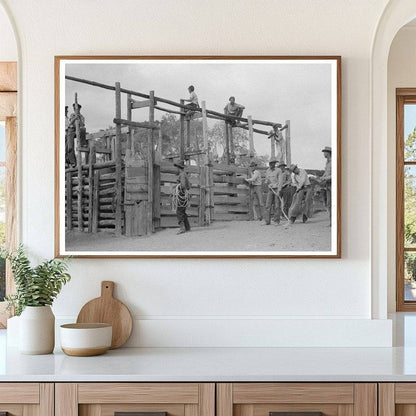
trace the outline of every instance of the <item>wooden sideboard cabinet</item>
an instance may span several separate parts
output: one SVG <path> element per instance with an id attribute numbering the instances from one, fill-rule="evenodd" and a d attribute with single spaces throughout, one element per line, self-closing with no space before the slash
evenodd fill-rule
<path id="1" fill-rule="evenodd" d="M 136 413 L 140 416 L 185 416 L 215 416 L 215 383 L 56 383 L 55 388 L 55 416 L 114 416 L 118 414 L 121 416 L 125 413 L 131 413 L 132 416 Z"/>
<path id="2" fill-rule="evenodd" d="M 217 388 L 216 402 L 217 408 L 217 416 L 309 416 L 319 416 L 319 411 L 325 416 L 377 416 L 377 383 L 218 383 Z"/>
<path id="3" fill-rule="evenodd" d="M 54 383 L 0 383 L 0 415 L 15 416 L 54 416 Z"/>
<path id="4" fill-rule="evenodd" d="M 416 416 L 416 383 L 379 383 L 379 416 Z"/>

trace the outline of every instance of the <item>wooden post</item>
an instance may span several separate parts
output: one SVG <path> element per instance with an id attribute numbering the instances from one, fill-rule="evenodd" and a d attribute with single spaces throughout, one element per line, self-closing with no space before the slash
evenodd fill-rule
<path id="1" fill-rule="evenodd" d="M 250 158 L 254 157 L 254 146 L 253 133 L 253 129 L 252 116 L 247 116 L 249 132 L 249 154 Z"/>
<path id="2" fill-rule="evenodd" d="M 287 125 L 287 129 L 285 131 L 286 151 L 286 165 L 289 167 L 291 164 L 291 144 L 290 125 L 290 120 L 286 120 L 285 124 Z"/>
<path id="3" fill-rule="evenodd" d="M 121 157 L 121 125 L 116 123 L 115 150 L 115 162 L 116 176 L 115 191 L 116 199 L 115 222 L 115 232 L 116 236 L 120 236 L 122 233 L 122 190 Z M 121 100 L 120 83 L 116 81 L 115 88 L 115 106 L 116 104 L 115 118 L 121 119 Z"/>
<path id="4" fill-rule="evenodd" d="M 274 159 L 276 155 L 276 144 L 274 135 L 273 134 L 270 138 L 271 154 L 271 158 Z"/>
<path id="5" fill-rule="evenodd" d="M 93 205 L 92 210 L 93 208 L 92 217 L 92 233 L 96 233 L 98 232 L 99 210 L 100 206 L 99 195 L 100 170 L 101 169 L 96 169 L 94 173 L 93 186 Z"/>
<path id="6" fill-rule="evenodd" d="M 66 215 L 67 231 L 71 231 L 73 227 L 72 220 L 72 174 L 70 170 L 69 169 L 66 173 L 66 204 L 67 202 L 66 209 Z"/>
<path id="7" fill-rule="evenodd" d="M 180 116 L 180 159 L 183 160 L 184 160 L 185 147 L 184 134 L 184 125 L 185 117 L 182 113 Z M 183 105 L 184 105 L 184 100 L 180 100 L 180 104 Z"/>
<path id="8" fill-rule="evenodd" d="M 80 148 L 81 148 L 80 137 L 80 124 L 78 118 L 75 122 L 76 135 L 77 139 L 77 179 L 78 183 L 77 206 L 78 231 L 83 231 L 83 217 L 82 213 L 83 207 L 82 208 L 83 189 L 82 166 L 82 156 Z M 74 104 L 75 102 L 74 110 L 76 115 L 79 115 L 79 108 L 78 104 L 77 93 L 75 93 L 75 97 Z"/>
<path id="9" fill-rule="evenodd" d="M 186 119 L 186 151 L 189 151 L 191 147 L 191 140 L 190 123 L 190 119 Z"/>
<path id="10" fill-rule="evenodd" d="M 210 205 L 211 205 L 210 198 L 210 186 L 209 167 L 210 163 L 209 156 L 208 131 L 207 119 L 206 106 L 206 102 L 202 101 L 201 105 L 202 111 L 202 120 L 203 140 L 203 144 L 205 152 L 204 157 L 204 169 L 203 169 L 205 189 L 204 192 L 203 216 L 204 221 L 208 226 L 211 222 L 211 218 Z M 202 205 L 202 199 L 201 201 L 201 207 Z"/>
<path id="11" fill-rule="evenodd" d="M 225 122 L 225 150 L 226 160 L 226 164 L 230 164 L 230 156 L 229 137 L 229 126 L 227 122 Z"/>
<path id="12" fill-rule="evenodd" d="M 150 234 L 154 231 L 153 224 L 153 189 L 154 185 L 153 174 L 154 152 L 153 137 L 153 129 L 148 129 L 148 149 L 147 153 L 148 171 L 148 190 L 147 219 L 147 229 Z M 149 108 L 149 123 L 154 124 L 154 91 L 150 91 L 149 96 L 150 103 Z"/>
<path id="13" fill-rule="evenodd" d="M 230 123 L 229 128 L 229 144 L 230 160 L 234 165 L 235 161 L 235 154 L 234 145 L 233 132 L 233 128 Z"/>
<path id="14" fill-rule="evenodd" d="M 95 142 L 94 139 L 90 139 L 89 143 L 89 147 L 88 176 L 89 180 L 88 185 L 89 186 L 88 191 L 88 232 L 91 233 L 93 226 L 93 189 L 94 171 L 94 167 L 93 167 L 96 162 Z"/>
<path id="15" fill-rule="evenodd" d="M 133 153 L 132 151 L 133 149 L 133 137 L 134 131 L 130 125 L 128 127 L 128 132 L 126 146 L 126 150 L 125 154 L 126 156 L 126 160 L 130 159 Z M 128 121 L 132 121 L 132 107 L 131 94 L 127 94 L 127 119 Z"/>
<path id="16" fill-rule="evenodd" d="M 154 176 L 154 199 L 153 197 L 154 203 L 153 209 L 154 223 L 154 227 L 159 229 L 161 220 L 161 194 L 160 173 L 162 157 L 162 130 L 163 129 L 159 128 L 158 135 L 158 142 L 157 151 L 155 157 L 154 172 L 153 170 Z"/>
<path id="17" fill-rule="evenodd" d="M 253 191 L 253 186 L 247 183 L 248 191 L 249 191 L 248 194 L 249 201 L 248 199 L 249 213 L 249 219 L 250 221 L 254 220 L 254 216 Z M 249 167 L 247 170 L 247 178 L 250 178 L 252 175 L 252 169 Z"/>

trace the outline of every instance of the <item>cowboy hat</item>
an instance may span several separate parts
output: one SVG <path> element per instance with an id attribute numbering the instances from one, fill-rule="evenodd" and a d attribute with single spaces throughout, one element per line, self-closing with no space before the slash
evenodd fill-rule
<path id="1" fill-rule="evenodd" d="M 322 152 L 327 152 L 332 153 L 332 148 L 328 146 L 325 146 L 323 150 L 322 148 Z"/>
<path id="2" fill-rule="evenodd" d="M 282 160 L 278 165 L 279 169 L 281 167 L 286 167 L 287 166 L 286 163 L 285 164 Z"/>
<path id="3" fill-rule="evenodd" d="M 276 163 L 279 161 L 275 158 L 271 158 L 269 162 L 269 164 Z"/>

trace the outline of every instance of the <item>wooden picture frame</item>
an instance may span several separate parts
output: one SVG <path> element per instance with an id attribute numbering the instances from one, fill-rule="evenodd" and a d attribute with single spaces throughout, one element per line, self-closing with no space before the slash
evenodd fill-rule
<path id="1" fill-rule="evenodd" d="M 341 258 L 341 56 L 55 56 L 55 256 L 138 258 Z M 180 205 L 183 190 L 190 199 L 187 210 L 194 233 L 186 233 L 187 224 L 181 220 L 179 211 L 169 212 L 169 192 L 173 194 L 173 202 Z M 269 173 L 267 181 L 264 177 L 270 157 L 288 165 L 276 169 L 286 174 Z M 277 225 L 262 227 L 255 217 L 260 215 L 270 222 L 271 214 Z M 197 97 L 184 98 L 188 84 L 195 84 Z M 180 170 L 188 176 L 186 186 L 176 188 Z M 171 227 L 178 227 L 177 214 L 182 235 L 177 235 Z M 178 170 L 177 165 L 182 159 L 185 167 Z M 267 193 L 272 203 L 266 208 Z M 244 99 L 241 107 L 234 101 Z M 293 198 L 297 202 L 288 210 Z M 273 115 L 284 111 L 286 116 Z"/>

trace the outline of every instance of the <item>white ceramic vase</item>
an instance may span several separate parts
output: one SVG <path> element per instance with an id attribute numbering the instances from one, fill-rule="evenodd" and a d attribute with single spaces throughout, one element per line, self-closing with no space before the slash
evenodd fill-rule
<path id="1" fill-rule="evenodd" d="M 55 330 L 55 318 L 50 306 L 27 306 L 25 308 L 20 316 L 19 323 L 19 351 L 23 354 L 47 354 L 52 353 L 54 349 L 55 337 L 54 328 Z"/>

